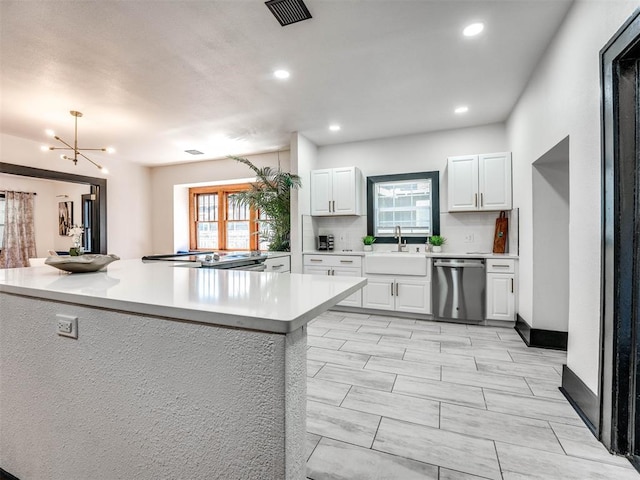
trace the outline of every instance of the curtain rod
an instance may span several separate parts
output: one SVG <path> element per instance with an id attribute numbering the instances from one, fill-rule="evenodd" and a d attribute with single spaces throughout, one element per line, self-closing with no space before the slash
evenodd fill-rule
<path id="1" fill-rule="evenodd" d="M 5 191 L 0 191 L 0 194 L 4 194 L 9 192 L 16 193 L 25 193 L 30 194 L 37 195 L 37 192 L 31 192 L 17 191 L 3 190 Z"/>

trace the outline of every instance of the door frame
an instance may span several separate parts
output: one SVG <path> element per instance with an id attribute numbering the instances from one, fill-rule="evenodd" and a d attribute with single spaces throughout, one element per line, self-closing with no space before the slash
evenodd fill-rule
<path id="1" fill-rule="evenodd" d="M 621 156 L 620 149 L 627 147 L 631 130 L 636 128 L 640 119 L 640 106 L 636 100 L 635 124 L 630 128 L 619 121 L 619 101 L 621 93 L 618 74 L 621 62 L 632 50 L 634 57 L 640 46 L 640 9 L 637 9 L 601 51 L 600 55 L 602 103 L 601 107 L 602 131 L 602 181 L 601 291 L 600 376 L 599 395 L 600 403 L 599 438 L 610 451 L 627 456 L 638 469 L 638 463 L 631 454 L 632 434 L 629 426 L 636 423 L 630 397 L 635 390 L 636 364 L 635 358 L 640 340 L 640 327 L 632 321 L 634 315 L 632 308 L 629 319 L 623 309 L 618 308 L 621 302 L 619 293 L 625 291 L 617 285 L 634 279 L 633 274 L 629 277 L 629 268 L 621 273 L 623 262 L 628 261 L 628 240 L 620 236 L 620 223 L 617 217 L 620 191 L 619 173 Z M 635 136 L 635 157 L 640 156 L 638 140 Z M 632 252 L 631 257 L 636 269 L 640 261 Z M 633 239 L 630 246 L 633 253 Z"/>

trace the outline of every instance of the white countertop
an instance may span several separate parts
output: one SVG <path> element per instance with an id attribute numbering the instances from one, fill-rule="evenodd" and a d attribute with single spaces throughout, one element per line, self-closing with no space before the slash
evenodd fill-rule
<path id="1" fill-rule="evenodd" d="M 15 294 L 94 307 L 229 326 L 246 329 L 282 333 L 294 331 L 327 309 L 363 287 L 367 280 L 359 277 L 321 276 L 194 268 L 177 268 L 167 262 L 143 263 L 139 260 L 124 260 L 112 263 L 102 272 L 67 274 L 47 265 L 25 268 L 0 270 L 0 292 Z"/>
<path id="2" fill-rule="evenodd" d="M 518 259 L 518 255 L 506 253 L 507 254 L 496 254 L 488 252 L 446 252 L 436 253 L 430 252 L 428 253 L 424 252 L 422 246 L 420 252 L 415 252 L 415 245 L 412 250 L 411 244 L 406 252 L 400 252 L 403 253 L 424 253 L 425 257 L 444 258 L 501 258 Z M 304 251 L 303 255 L 329 255 L 352 256 L 358 256 L 365 257 L 372 254 L 388 253 L 392 251 L 391 249 L 386 249 L 382 250 L 375 250 L 370 252 L 358 251 Z"/>

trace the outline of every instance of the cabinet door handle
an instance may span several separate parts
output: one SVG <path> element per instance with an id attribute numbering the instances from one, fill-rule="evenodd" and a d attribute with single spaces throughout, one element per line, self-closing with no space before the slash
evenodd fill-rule
<path id="1" fill-rule="evenodd" d="M 323 259 L 317 259 L 311 258 L 310 261 L 313 262 L 323 262 Z"/>
<path id="2" fill-rule="evenodd" d="M 397 283 L 395 283 L 395 295 L 398 296 L 399 294 L 399 284 Z"/>
<path id="3" fill-rule="evenodd" d="M 393 281 L 390 285 L 391 289 L 391 296 L 394 296 L 394 285 Z"/>
<path id="4" fill-rule="evenodd" d="M 328 211 L 331 212 L 331 201 L 328 201 Z"/>
<path id="5" fill-rule="evenodd" d="M 512 277 L 511 282 L 511 293 L 514 293 L 514 280 Z"/>
<path id="6" fill-rule="evenodd" d="M 274 265 L 273 264 L 272 269 L 275 269 L 280 268 L 284 266 L 284 264 L 280 264 L 278 265 Z"/>
<path id="7" fill-rule="evenodd" d="M 494 263 L 493 268 L 510 268 L 510 265 L 495 264 Z"/>
<path id="8" fill-rule="evenodd" d="M 353 263 L 353 260 L 340 260 L 340 263 Z"/>
<path id="9" fill-rule="evenodd" d="M 474 206 L 477 207 L 478 205 L 478 194 L 476 193 L 474 197 Z"/>
<path id="10" fill-rule="evenodd" d="M 481 201 L 480 206 L 482 207 L 484 202 L 483 201 L 483 193 L 481 193 L 480 196 Z"/>
<path id="11" fill-rule="evenodd" d="M 332 201 L 332 210 L 334 214 L 336 210 L 335 209 L 335 201 L 336 200 Z"/>

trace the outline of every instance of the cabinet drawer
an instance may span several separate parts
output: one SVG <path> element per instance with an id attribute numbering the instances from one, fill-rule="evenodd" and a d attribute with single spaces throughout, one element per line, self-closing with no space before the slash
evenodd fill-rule
<path id="1" fill-rule="evenodd" d="M 326 254 L 320 255 L 307 254 L 303 255 L 303 265 L 316 266 L 326 266 L 339 267 L 337 266 L 348 267 L 361 268 L 362 262 L 362 258 L 359 256 L 331 255 Z"/>
<path id="2" fill-rule="evenodd" d="M 271 258 L 267 259 L 264 263 L 266 267 L 266 272 L 290 272 L 290 256 L 283 256 L 281 257 Z"/>
<path id="3" fill-rule="evenodd" d="M 487 273 L 515 273 L 515 260 L 511 259 L 487 259 L 486 265 L 486 269 Z"/>

